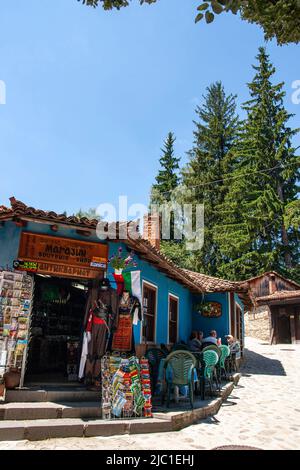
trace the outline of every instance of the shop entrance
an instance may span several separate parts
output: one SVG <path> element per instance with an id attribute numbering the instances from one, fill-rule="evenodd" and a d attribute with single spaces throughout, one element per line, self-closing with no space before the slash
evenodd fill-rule
<path id="1" fill-rule="evenodd" d="M 291 339 L 290 318 L 288 315 L 280 315 L 280 313 L 277 317 L 277 323 L 278 339 L 278 343 L 286 344 L 290 344 L 292 343 Z"/>
<path id="2" fill-rule="evenodd" d="M 81 340 L 89 291 L 91 286 L 89 281 L 81 281 L 63 278 L 35 275 L 34 300 L 31 321 L 31 339 L 30 339 L 26 372 L 26 384 L 68 383 L 77 381 L 78 362 L 80 357 Z"/>

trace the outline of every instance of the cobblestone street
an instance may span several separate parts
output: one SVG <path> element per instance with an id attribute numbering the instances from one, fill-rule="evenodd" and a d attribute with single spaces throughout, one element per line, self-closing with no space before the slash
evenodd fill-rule
<path id="1" fill-rule="evenodd" d="M 20 441 L 16 442 L 0 442 L 0 449 L 107 449 L 115 450 L 119 449 L 184 450 L 211 449 L 218 446 L 230 445 L 247 445 L 265 449 L 300 449 L 300 376 L 298 370 L 300 362 L 300 345 L 283 345 L 271 346 L 252 338 L 247 338 L 246 347 L 247 360 L 242 371 L 243 375 L 239 385 L 222 407 L 218 415 L 178 432 L 159 434 L 82 439 L 75 438 L 33 442 Z"/>

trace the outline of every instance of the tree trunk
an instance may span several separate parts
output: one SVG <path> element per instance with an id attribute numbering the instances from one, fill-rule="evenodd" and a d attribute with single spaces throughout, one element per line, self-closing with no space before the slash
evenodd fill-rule
<path id="1" fill-rule="evenodd" d="M 281 229 L 282 242 L 284 247 L 284 256 L 286 268 L 292 268 L 292 262 L 291 255 L 288 250 L 289 244 L 288 236 L 286 228 L 284 224 L 284 222 L 282 222 Z M 282 186 L 278 183 L 277 190 L 280 200 L 283 204 L 284 202 L 283 194 L 282 190 Z"/>

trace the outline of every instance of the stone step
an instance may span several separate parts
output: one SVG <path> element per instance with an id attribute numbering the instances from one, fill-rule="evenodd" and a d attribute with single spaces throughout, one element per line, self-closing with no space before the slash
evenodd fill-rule
<path id="1" fill-rule="evenodd" d="M 99 418 L 103 417 L 100 405 L 100 401 L 96 402 L 72 402 L 68 403 L 40 402 L 9 403 L 0 405 L 0 419 L 5 421 L 12 420 L 20 421 L 25 420 L 55 419 L 76 418 L 86 418 L 84 419 Z"/>
<path id="2" fill-rule="evenodd" d="M 37 420 L 13 421 L 0 421 L 0 441 L 8 441 L 27 440 L 34 441 L 55 438 L 109 436 L 129 434 L 139 434 L 157 432 L 167 432 L 172 431 L 172 422 L 155 418 L 132 420 L 117 420 L 111 421 L 99 420 L 66 419 Z"/>
<path id="3" fill-rule="evenodd" d="M 6 390 L 6 403 L 14 402 L 12 403 L 38 402 L 91 402 L 96 401 L 100 399 L 99 395 L 100 395 L 99 391 L 91 391 L 84 389 L 80 388 L 76 389 L 70 389 L 66 388 L 58 389 L 45 388 L 41 389 L 33 389 L 11 390 Z"/>

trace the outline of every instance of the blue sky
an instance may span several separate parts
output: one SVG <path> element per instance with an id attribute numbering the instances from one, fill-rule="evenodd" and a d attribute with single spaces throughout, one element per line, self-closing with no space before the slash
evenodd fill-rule
<path id="1" fill-rule="evenodd" d="M 80 208 L 95 207 L 104 202 L 116 203 L 119 194 L 128 194 L 129 203 L 147 203 L 149 190 L 157 172 L 161 146 L 166 134 L 171 130 L 177 135 L 176 152 L 185 161 L 185 152 L 191 147 L 195 104 L 200 102 L 206 86 L 217 80 L 222 80 L 227 92 L 237 93 L 239 105 L 248 97 L 246 83 L 253 78 L 252 65 L 259 46 L 264 44 L 263 34 L 257 26 L 248 24 L 228 14 L 219 16 L 213 25 L 193 24 L 198 0 L 160 0 L 156 5 L 139 7 L 137 2 L 120 12 L 106 12 L 85 7 L 75 0 L 31 0 L 12 2 L 0 0 L 0 79 L 6 83 L 6 105 L 0 105 L 0 204 L 8 204 L 8 198 L 13 195 L 34 207 L 71 213 Z M 292 103 L 292 82 L 300 79 L 300 46 L 292 45 L 280 47 L 274 41 L 266 46 L 277 69 L 277 80 L 286 82 L 286 106 L 295 116 L 291 124 L 300 128 L 300 106 Z M 300 144 L 298 136 L 295 143 Z"/>

